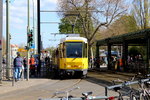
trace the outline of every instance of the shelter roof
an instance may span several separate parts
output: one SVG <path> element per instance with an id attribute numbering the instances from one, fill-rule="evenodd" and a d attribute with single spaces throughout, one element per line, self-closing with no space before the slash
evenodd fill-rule
<path id="1" fill-rule="evenodd" d="M 150 37 L 150 29 L 143 29 L 145 30 L 135 31 L 137 32 L 132 32 L 124 34 L 111 37 L 104 39 L 98 40 L 96 44 L 98 46 L 100 46 L 110 44 L 117 44 L 118 45 L 124 43 L 122 42 L 127 42 L 129 44 L 145 44 L 147 39 Z"/>

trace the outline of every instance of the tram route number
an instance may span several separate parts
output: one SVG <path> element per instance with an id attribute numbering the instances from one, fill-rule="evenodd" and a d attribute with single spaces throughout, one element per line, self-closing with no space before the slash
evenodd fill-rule
<path id="1" fill-rule="evenodd" d="M 72 67 L 77 68 L 79 66 L 76 65 L 72 65 Z"/>

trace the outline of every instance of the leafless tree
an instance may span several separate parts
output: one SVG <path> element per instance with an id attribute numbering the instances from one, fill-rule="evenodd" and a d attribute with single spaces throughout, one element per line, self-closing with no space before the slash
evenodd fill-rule
<path id="1" fill-rule="evenodd" d="M 89 49 L 92 46 L 95 41 L 94 37 L 95 37 L 96 33 L 97 35 L 100 28 L 104 26 L 104 27 L 108 27 L 114 20 L 126 13 L 127 9 L 127 7 L 125 1 L 126 0 L 59 0 L 59 9 L 64 10 L 65 12 L 60 14 L 64 16 L 67 13 L 74 13 L 79 14 L 79 19 L 82 24 L 81 25 L 83 31 L 82 31 L 84 35 L 88 40 L 89 44 Z"/>
<path id="2" fill-rule="evenodd" d="M 133 3 L 133 11 L 132 9 L 135 18 L 138 24 L 141 28 L 141 29 L 145 29 L 149 27 L 149 21 L 150 11 L 150 7 L 148 6 L 150 2 L 150 0 L 134 0 Z"/>
<path id="3" fill-rule="evenodd" d="M 105 31 L 104 29 L 102 36 L 103 34 L 103 38 L 111 37 L 117 35 L 125 34 L 131 32 L 133 32 L 139 30 L 139 28 L 134 17 L 134 16 L 129 15 L 125 15 L 121 17 L 114 21 L 109 27 L 109 29 L 108 27 Z M 108 33 L 108 35 L 107 36 L 104 34 Z"/>

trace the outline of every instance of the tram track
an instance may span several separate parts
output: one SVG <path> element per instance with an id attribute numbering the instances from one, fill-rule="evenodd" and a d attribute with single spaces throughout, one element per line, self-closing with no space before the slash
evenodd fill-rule
<path id="1" fill-rule="evenodd" d="M 77 81 L 70 85 L 62 88 L 56 89 L 57 91 L 56 92 L 60 91 L 64 91 L 73 87 L 80 83 L 82 80 L 83 79 L 77 79 Z M 57 96 L 55 94 L 50 97 L 53 98 Z M 66 81 L 64 80 L 63 80 L 61 81 Z M 68 81 L 68 80 L 67 79 L 67 81 Z"/>
<path id="2" fill-rule="evenodd" d="M 83 79 L 72 79 L 68 78 L 63 80 L 55 79 L 49 79 L 49 81 L 44 82 L 40 83 L 42 84 L 32 85 L 28 87 L 18 89 L 15 91 L 11 91 L 0 95 L 0 100 L 10 100 L 11 97 L 11 100 L 37 100 L 39 98 L 52 98 L 66 96 L 66 94 L 59 94 L 55 96 L 54 93 L 61 91 L 63 91 L 64 92 L 77 87 L 78 87 L 79 85 L 80 89 L 73 91 L 70 93 L 68 93 L 76 97 L 80 97 L 82 93 L 88 91 L 92 91 L 94 95 L 104 95 L 104 88 L 107 84 L 108 86 L 107 81 L 108 83 L 110 82 L 111 84 L 111 80 L 117 77 L 123 79 L 121 78 L 122 76 L 124 80 L 124 76 L 118 75 L 119 76 L 112 74 L 108 75 L 108 73 L 106 72 L 88 72 L 88 74 L 87 78 Z M 21 82 L 17 82 L 16 87 L 18 83 L 19 85 L 20 83 Z M 42 79 L 38 81 L 42 81 L 44 79 Z M 111 77 L 109 76 L 113 76 Z M 32 92 L 32 96 L 31 94 Z M 113 77 L 114 76 L 114 78 Z"/>
<path id="3" fill-rule="evenodd" d="M 56 80 L 52 81 L 52 80 L 48 82 L 41 84 L 40 84 L 26 88 L 23 88 L 15 91 L 11 91 L 0 95 L 0 100 L 5 100 L 3 99 L 9 100 L 5 98 L 16 98 L 14 97 L 23 98 L 27 98 L 27 96 L 31 95 L 31 93 L 36 97 L 43 97 L 43 95 L 48 96 L 48 94 L 51 98 L 56 96 L 53 95 L 53 94 L 58 91 L 66 91 L 66 90 L 71 88 L 77 85 L 81 82 L 82 79 L 68 79 L 64 80 Z M 11 99 L 14 100 L 16 99 Z"/>

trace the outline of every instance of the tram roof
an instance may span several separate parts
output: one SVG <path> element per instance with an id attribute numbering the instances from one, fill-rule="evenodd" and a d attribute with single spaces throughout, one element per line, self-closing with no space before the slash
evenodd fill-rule
<path id="1" fill-rule="evenodd" d="M 83 37 L 64 37 L 66 38 L 62 38 L 60 41 L 60 43 L 62 43 L 68 40 L 76 40 L 85 41 L 83 42 L 87 43 L 87 39 Z"/>
<path id="2" fill-rule="evenodd" d="M 111 37 L 103 39 L 97 41 L 96 45 L 99 46 L 106 45 L 110 43 L 110 44 L 117 45 L 124 43 L 122 42 L 127 42 L 129 44 L 135 45 L 133 44 L 137 45 L 135 44 L 143 44 L 144 45 L 149 37 L 150 37 L 150 29 L 143 29 L 145 30 L 135 31 L 137 32 L 132 32 L 124 34 Z"/>

